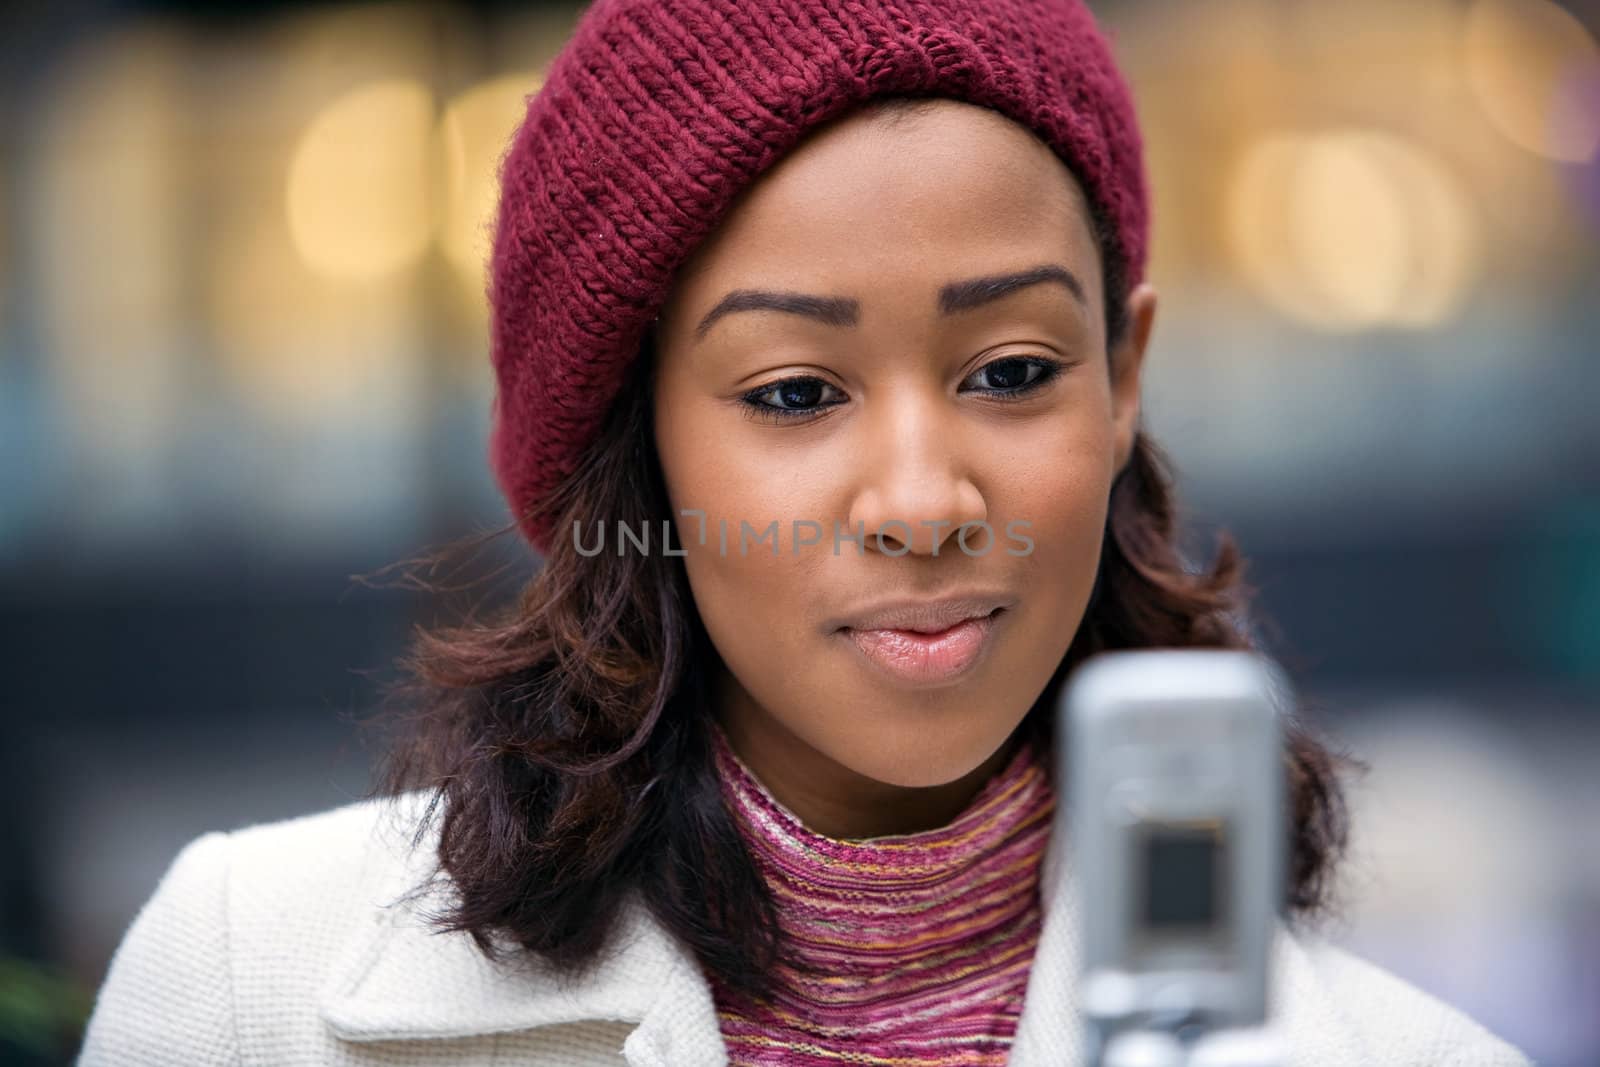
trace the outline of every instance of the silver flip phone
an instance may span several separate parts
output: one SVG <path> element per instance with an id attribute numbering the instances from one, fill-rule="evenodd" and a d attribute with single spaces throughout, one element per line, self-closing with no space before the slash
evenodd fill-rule
<path id="1" fill-rule="evenodd" d="M 1269 950 L 1285 887 L 1284 770 L 1280 713 L 1292 696 L 1287 681 L 1272 661 L 1254 652 L 1163 649 L 1109 652 L 1092 657 L 1077 669 L 1060 699 L 1060 769 L 1070 800 L 1070 858 L 1081 896 L 1080 1009 L 1096 1046 L 1127 1030 L 1184 1033 L 1186 1043 L 1210 1030 L 1253 1026 L 1266 1022 Z"/>

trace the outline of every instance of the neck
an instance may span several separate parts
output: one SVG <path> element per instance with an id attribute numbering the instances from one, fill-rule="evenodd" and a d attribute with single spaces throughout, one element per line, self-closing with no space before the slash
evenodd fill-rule
<path id="1" fill-rule="evenodd" d="M 1017 733 L 970 772 L 950 782 L 932 786 L 907 787 L 883 782 L 851 770 L 804 741 L 756 704 L 725 672 L 717 720 L 732 750 L 778 802 L 814 832 L 838 839 L 859 839 L 915 833 L 945 826 L 969 805 L 985 783 L 1006 764 L 1020 740 Z"/>

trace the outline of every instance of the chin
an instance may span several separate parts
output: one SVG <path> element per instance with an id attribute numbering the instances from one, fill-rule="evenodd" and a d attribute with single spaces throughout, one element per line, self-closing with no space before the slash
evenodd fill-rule
<path id="1" fill-rule="evenodd" d="M 859 774 L 886 784 L 904 788 L 930 788 L 946 785 L 971 773 L 992 755 L 1003 739 L 992 746 L 974 743 L 969 739 L 950 739 L 949 744 L 939 744 L 937 731 L 924 726 L 916 730 L 914 736 L 894 741 L 882 738 L 865 739 L 850 745 L 839 761 Z"/>

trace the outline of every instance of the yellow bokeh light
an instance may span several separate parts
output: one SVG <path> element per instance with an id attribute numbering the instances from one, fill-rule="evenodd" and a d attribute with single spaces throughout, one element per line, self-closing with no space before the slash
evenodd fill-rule
<path id="1" fill-rule="evenodd" d="M 1286 223 L 1301 138 L 1276 134 L 1259 140 L 1246 152 L 1229 187 L 1226 214 L 1227 233 L 1235 255 L 1247 280 L 1275 307 L 1294 318 L 1315 323 L 1327 317 L 1312 296 L 1306 294 L 1289 266 L 1296 261 L 1296 252 L 1291 246 L 1291 233 Z"/>
<path id="2" fill-rule="evenodd" d="M 1325 330 L 1348 331 L 1382 326 L 1429 327 L 1446 320 L 1457 310 L 1478 269 L 1477 220 L 1459 183 L 1441 163 L 1407 140 L 1376 131 L 1338 130 L 1312 135 L 1278 135 L 1262 139 L 1247 152 L 1234 177 L 1227 207 L 1228 234 L 1245 276 L 1270 303 L 1292 318 Z"/>
<path id="3" fill-rule="evenodd" d="M 1510 141 L 1530 151 L 1563 162 L 1584 162 L 1593 157 L 1600 144 L 1600 108 L 1594 103 L 1594 86 L 1600 83 L 1600 47 L 1575 17 L 1547 0 L 1476 0 L 1468 12 L 1463 33 L 1463 60 L 1468 83 L 1487 119 Z"/>
<path id="4" fill-rule="evenodd" d="M 1400 192 L 1366 147 L 1345 137 L 1329 136 L 1309 139 L 1298 146 L 1285 220 L 1302 284 L 1311 288 L 1316 302 L 1344 325 L 1359 327 L 1382 323 L 1406 296 L 1404 280 L 1415 250 Z"/>
<path id="5" fill-rule="evenodd" d="M 1415 143 L 1387 134 L 1365 132 L 1346 135 L 1355 149 L 1364 152 L 1395 190 L 1396 202 L 1403 206 L 1412 251 L 1402 283 L 1405 296 L 1390 307 L 1387 318 L 1395 325 L 1423 328 L 1434 326 L 1453 318 L 1482 268 L 1481 221 L 1463 183 L 1440 159 Z"/>
<path id="6" fill-rule="evenodd" d="M 440 240 L 443 251 L 476 296 L 482 297 L 485 268 L 492 236 L 492 216 L 497 203 L 499 162 L 526 111 L 528 97 L 539 89 L 540 78 L 531 72 L 502 76 L 464 92 L 447 106 L 437 131 L 439 157 L 444 169 L 444 207 Z"/>
<path id="7" fill-rule="evenodd" d="M 435 107 L 431 91 L 418 80 L 397 77 L 368 84 L 339 96 L 316 116 L 297 143 L 289 163 L 286 193 L 287 220 L 293 245 L 304 262 L 320 275 L 337 280 L 362 281 L 382 278 L 417 264 L 429 245 L 435 227 L 435 199 L 430 188 L 428 159 Z"/>

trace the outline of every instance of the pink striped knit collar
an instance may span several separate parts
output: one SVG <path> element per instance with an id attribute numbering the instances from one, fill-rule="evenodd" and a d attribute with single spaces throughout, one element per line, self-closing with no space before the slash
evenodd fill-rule
<path id="1" fill-rule="evenodd" d="M 1046 764 L 1027 739 L 951 823 L 925 832 L 860 839 L 835 839 L 811 830 L 777 800 L 733 752 L 721 730 L 713 727 L 715 758 L 723 794 L 747 845 L 773 891 L 788 955 L 778 969 L 776 1006 L 759 1008 L 713 981 L 725 1040 L 734 1064 L 821 1066 L 846 1054 L 861 1063 L 948 1063 L 1003 1064 L 1016 1026 L 1041 926 L 1040 869 L 1055 804 Z"/>
<path id="2" fill-rule="evenodd" d="M 1053 807 L 1053 795 L 1043 762 L 1033 743 L 1024 737 L 1004 767 L 989 779 L 961 813 L 944 826 L 909 834 L 849 839 L 833 838 L 812 830 L 774 796 L 734 751 L 720 726 L 712 723 L 713 745 L 723 794 L 758 861 L 777 861 L 787 875 L 836 887 L 888 894 L 900 887 L 929 887 L 982 863 L 994 848 L 1014 836 L 1020 827 L 1037 821 Z"/>

